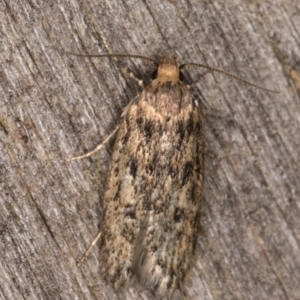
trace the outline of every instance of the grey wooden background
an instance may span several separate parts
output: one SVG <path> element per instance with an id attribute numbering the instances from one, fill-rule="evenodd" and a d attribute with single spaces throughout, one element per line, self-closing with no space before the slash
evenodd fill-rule
<path id="1" fill-rule="evenodd" d="M 193 62 L 204 63 L 230 71 L 269 88 L 280 90 L 280 94 L 267 93 L 218 74 L 209 74 L 191 91 L 202 103 L 207 149 L 216 156 L 207 155 L 203 205 L 197 253 L 185 290 L 186 299 L 300 299 L 300 185 L 299 176 L 300 123 L 300 2 L 295 0 L 207 1 L 198 0 L 164 1 L 154 0 L 136 1 L 94 0 L 78 1 L 0 0 L 0 152 L 0 299 L 154 299 L 140 288 L 131 287 L 125 294 L 115 295 L 99 276 L 98 251 L 97 246 L 80 269 L 75 264 L 99 230 L 102 213 L 102 198 L 111 152 L 111 144 L 90 158 L 68 163 L 67 158 L 91 150 L 109 134 L 117 124 L 123 109 L 140 90 L 136 83 L 122 74 L 121 67 L 127 64 L 141 77 L 147 78 L 153 71 L 152 66 L 140 60 L 123 60 L 119 64 L 107 59 L 88 59 L 65 55 L 64 51 L 87 53 L 125 52 L 140 54 L 159 59 L 163 53 L 177 54 L 181 62 Z M 185 73 L 188 80 L 196 79 L 202 70 L 189 69 Z"/>

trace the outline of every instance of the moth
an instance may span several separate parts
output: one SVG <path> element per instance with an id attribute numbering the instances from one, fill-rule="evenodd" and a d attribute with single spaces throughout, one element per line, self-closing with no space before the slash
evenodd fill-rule
<path id="1" fill-rule="evenodd" d="M 101 57 L 127 57 L 144 59 L 155 65 L 154 79 L 131 103 L 123 114 L 119 125 L 107 139 L 94 150 L 84 155 L 72 158 L 72 160 L 86 157 L 99 150 L 110 137 L 116 134 L 104 198 L 104 216 L 99 234 L 79 263 L 80 265 L 99 238 L 101 274 L 104 280 L 116 290 L 120 290 L 135 281 L 154 293 L 157 298 L 180 299 L 185 280 L 193 262 L 199 227 L 204 173 L 204 145 L 201 112 L 199 105 L 192 97 L 187 86 L 182 81 L 182 69 L 192 66 L 200 67 L 225 74 L 262 89 L 267 90 L 230 73 L 201 64 L 188 63 L 178 66 L 175 55 L 168 61 L 165 55 L 159 63 L 144 56 L 124 54 L 83 55 L 71 53 L 78 56 Z"/>

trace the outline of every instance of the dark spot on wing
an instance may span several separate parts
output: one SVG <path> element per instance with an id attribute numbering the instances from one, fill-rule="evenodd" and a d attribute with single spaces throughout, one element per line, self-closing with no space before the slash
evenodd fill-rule
<path id="1" fill-rule="evenodd" d="M 138 163 L 136 158 L 132 157 L 129 160 L 128 165 L 130 170 L 129 171 L 130 175 L 134 178 L 136 177 L 138 167 Z"/>
<path id="2" fill-rule="evenodd" d="M 126 206 L 125 204 L 124 211 L 124 217 L 129 217 L 131 219 L 135 219 L 136 217 L 136 208 L 133 206 L 129 204 L 127 204 Z"/>
<path id="3" fill-rule="evenodd" d="M 186 162 L 183 168 L 182 175 L 182 186 L 186 184 L 189 179 L 190 175 L 192 174 L 193 166 L 191 162 Z"/>
<path id="4" fill-rule="evenodd" d="M 181 221 L 184 217 L 184 210 L 177 207 L 176 209 L 175 207 L 174 217 L 174 221 L 177 223 Z"/>

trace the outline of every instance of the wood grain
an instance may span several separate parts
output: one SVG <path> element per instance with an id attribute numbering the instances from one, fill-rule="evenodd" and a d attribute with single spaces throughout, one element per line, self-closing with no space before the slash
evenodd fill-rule
<path id="1" fill-rule="evenodd" d="M 102 213 L 102 198 L 111 152 L 111 144 L 90 158 L 68 163 L 67 158 L 91 150 L 107 136 L 118 123 L 122 110 L 140 90 L 136 83 L 122 74 L 121 67 L 127 64 L 139 76 L 146 78 L 153 72 L 152 66 L 142 61 L 123 60 L 118 63 L 107 59 L 86 59 L 66 55 L 64 51 L 87 53 L 123 52 L 140 54 L 159 59 L 163 53 L 176 54 L 182 62 L 204 63 L 227 70 L 266 87 L 279 90 L 280 94 L 267 93 L 218 74 L 209 74 L 191 91 L 203 104 L 206 148 L 216 157 L 206 156 L 206 168 L 204 200 L 196 261 L 185 289 L 186 299 L 300 299 L 300 182 L 299 177 L 300 129 L 300 4 L 296 1 L 225 1 L 118 1 L 53 1 L 3 0 L 0 6 L 0 142 L 1 157 L 0 162 L 0 299 L 142 299 L 154 299 L 150 294 L 132 287 L 123 295 L 115 295 L 99 275 L 98 250 L 96 246 L 80 270 L 75 264 L 98 231 Z M 201 74 L 201 70 L 189 69 L 185 73 L 187 80 L 192 80 Z"/>

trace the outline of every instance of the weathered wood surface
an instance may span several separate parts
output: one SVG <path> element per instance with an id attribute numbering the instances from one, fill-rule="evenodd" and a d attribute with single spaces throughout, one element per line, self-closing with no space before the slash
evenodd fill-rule
<path id="1" fill-rule="evenodd" d="M 0 247 L 1 251 L 0 282 L 0 299 L 118 299 L 99 276 L 98 251 L 97 246 L 80 269 L 74 265 L 98 231 L 102 213 L 101 203 L 112 144 L 90 158 L 75 162 L 66 162 L 68 157 L 84 153 L 99 144 L 116 126 L 123 108 L 140 90 L 136 83 L 123 75 L 118 64 L 106 59 L 84 59 L 65 55 L 64 50 L 86 53 L 124 52 L 142 54 L 158 59 L 164 53 L 177 54 L 182 62 L 200 62 L 228 70 L 267 87 L 280 90 L 280 94 L 267 93 L 218 74 L 208 75 L 193 89 L 193 94 L 201 100 L 204 116 L 206 146 L 217 158 L 206 155 L 206 172 L 200 234 L 195 265 L 186 284 L 187 299 L 300 299 L 300 182 L 299 178 L 300 124 L 300 1 L 224 1 L 99 1 L 13 1 L 3 0 L 0 5 L 1 40 L 0 63 L 0 152 Z M 147 77 L 154 69 L 143 61 L 122 60 L 123 65 L 127 63 L 138 75 Z M 119 295 L 119 299 L 153 299 L 146 293 L 131 287 L 125 295 Z M 201 70 L 190 70 L 184 72 L 189 80 L 198 76 Z"/>

